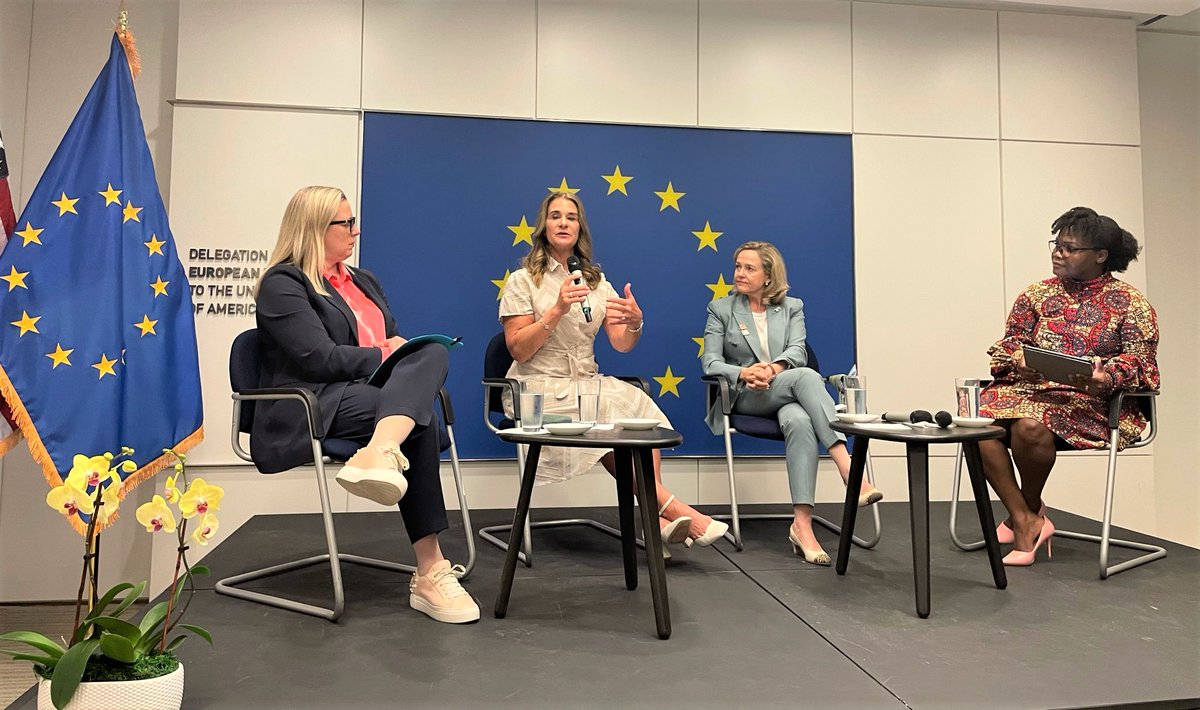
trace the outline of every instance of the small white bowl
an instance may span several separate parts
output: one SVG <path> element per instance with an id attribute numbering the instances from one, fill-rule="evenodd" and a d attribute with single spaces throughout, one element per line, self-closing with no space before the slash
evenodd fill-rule
<path id="1" fill-rule="evenodd" d="M 876 414 L 860 414 L 846 413 L 837 413 L 836 416 L 839 421 L 849 423 L 865 423 L 874 422 L 880 419 L 880 415 Z"/>
<path id="2" fill-rule="evenodd" d="M 592 423 L 578 422 L 566 422 L 562 423 L 548 423 L 544 424 L 545 430 L 556 435 L 579 435 L 589 430 L 594 426 Z"/>
<path id="3" fill-rule="evenodd" d="M 995 419 L 983 417 L 965 417 L 955 416 L 951 419 L 955 425 L 970 428 L 981 428 L 992 424 Z"/>
<path id="4" fill-rule="evenodd" d="M 650 430 L 660 425 L 660 421 L 655 419 L 643 418 L 627 418 L 625 419 L 619 419 L 615 421 L 616 425 L 624 429 L 635 430 Z"/>

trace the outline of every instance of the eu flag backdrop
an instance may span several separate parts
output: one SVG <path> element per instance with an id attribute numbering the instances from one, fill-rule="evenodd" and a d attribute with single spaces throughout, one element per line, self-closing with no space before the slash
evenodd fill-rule
<path id="1" fill-rule="evenodd" d="M 93 456 L 131 446 L 138 469 L 125 474 L 122 494 L 166 465 L 163 448 L 187 449 L 202 439 L 202 407 L 195 331 L 190 293 L 162 203 L 126 56 L 115 34 L 108 59 L 32 194 L 0 261 L 0 388 L 50 485 L 60 485 L 76 454 Z"/>
<path id="2" fill-rule="evenodd" d="M 699 358 L 708 302 L 731 289 L 733 249 L 748 240 L 769 240 L 781 249 L 789 272 L 790 294 L 804 300 L 808 335 L 826 374 L 847 371 L 855 359 L 851 138 L 844 135 L 614 125 L 373 113 L 367 112 L 364 127 L 361 263 L 380 276 L 403 336 L 437 331 L 462 336 L 466 346 L 453 352 L 447 386 L 455 403 L 457 444 L 465 457 L 512 457 L 513 447 L 497 440 L 482 424 L 482 358 L 487 341 L 502 329 L 497 316 L 499 289 L 527 251 L 539 204 L 551 188 L 579 189 L 593 237 L 595 258 L 618 292 L 629 282 L 646 316 L 645 333 L 632 353 L 615 353 L 601 334 L 596 341 L 600 370 L 609 375 L 640 375 L 651 384 L 651 395 L 684 437 L 684 444 L 669 455 L 713 455 L 723 452 L 722 440 L 704 424 L 704 394 Z M 783 452 L 779 442 L 739 439 L 738 454 Z"/>

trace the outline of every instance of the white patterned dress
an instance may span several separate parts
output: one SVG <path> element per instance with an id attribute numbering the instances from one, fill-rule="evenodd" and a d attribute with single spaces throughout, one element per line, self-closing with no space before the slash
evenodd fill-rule
<path id="1" fill-rule="evenodd" d="M 607 299 L 619 296 L 602 274 L 600 283 L 589 294 L 587 301 L 592 311 L 593 322 L 587 323 L 580 307 L 573 305 L 541 348 L 525 363 L 514 361 L 506 376 L 513 378 L 547 377 L 549 388 L 543 412 L 577 417 L 578 413 L 573 380 L 599 374 L 594 352 L 594 340 L 603 326 L 607 308 Z M 499 309 L 499 317 L 531 315 L 537 320 L 556 303 L 561 286 L 568 273 L 558 261 L 550 260 L 549 271 L 543 275 L 541 286 L 536 286 L 531 275 L 523 268 L 511 274 L 505 286 Z M 613 377 L 604 376 L 601 389 L 599 421 L 609 423 L 622 418 L 649 418 L 659 420 L 664 427 L 672 427 L 667 418 L 650 397 L 637 387 Z M 609 450 L 587 448 L 543 447 L 537 471 L 538 485 L 570 479 L 591 469 Z M 511 417 L 512 409 L 511 398 L 506 396 L 504 406 Z"/>

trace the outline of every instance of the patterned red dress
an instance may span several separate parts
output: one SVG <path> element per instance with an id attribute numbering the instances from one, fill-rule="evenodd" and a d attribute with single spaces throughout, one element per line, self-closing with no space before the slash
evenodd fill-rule
<path id="1" fill-rule="evenodd" d="M 1011 357 L 1024 343 L 1073 355 L 1102 358 L 1102 368 L 1112 379 L 1114 389 L 1135 390 L 1159 389 L 1160 379 L 1156 358 L 1159 333 L 1155 311 L 1140 291 L 1108 274 L 1089 281 L 1077 281 L 1055 277 L 1030 285 L 1019 295 L 1007 319 L 1005 336 L 988 350 L 994 382 L 981 393 L 981 415 L 997 419 L 1029 418 L 1038 420 L 1077 449 L 1107 447 L 1107 397 L 1098 397 L 1068 385 L 1049 381 L 1034 383 L 1018 381 Z M 1147 423 L 1135 402 L 1124 401 L 1119 422 L 1119 449 L 1136 440 Z"/>

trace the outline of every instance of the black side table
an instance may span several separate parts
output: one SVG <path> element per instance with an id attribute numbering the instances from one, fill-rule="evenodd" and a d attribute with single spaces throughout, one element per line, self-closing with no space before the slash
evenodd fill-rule
<path id="1" fill-rule="evenodd" d="M 962 444 L 974 496 L 995 584 L 998 589 L 1006 589 L 1007 581 L 998 542 L 978 442 L 986 440 L 1004 438 L 1004 429 L 996 426 L 977 428 L 958 427 L 913 429 L 906 427 L 882 427 L 835 422 L 830 425 L 836 431 L 854 437 L 853 450 L 836 565 L 837 574 L 844 575 L 847 567 L 855 521 L 858 512 L 857 499 L 862 480 L 869 443 L 872 438 L 905 443 L 907 450 L 907 462 L 911 519 L 916 610 L 919 618 L 927 618 L 930 612 L 928 452 L 930 444 Z"/>
<path id="2" fill-rule="evenodd" d="M 633 515 L 633 495 L 628 483 L 631 478 L 635 480 L 645 542 L 649 577 L 658 635 L 664 640 L 671 636 L 671 626 L 661 539 L 657 522 L 657 490 L 653 467 L 652 450 L 679 446 L 683 438 L 678 432 L 661 427 L 645 431 L 618 429 L 593 429 L 581 435 L 567 436 L 544 433 L 527 433 L 517 430 L 502 431 L 497 434 L 503 441 L 529 445 L 525 468 L 494 611 L 495 618 L 504 618 L 507 610 L 520 548 L 520 538 L 528 515 L 540 452 L 543 446 L 557 446 L 613 449 L 617 472 L 616 483 L 626 586 L 630 591 L 637 588 L 636 543 Z"/>

